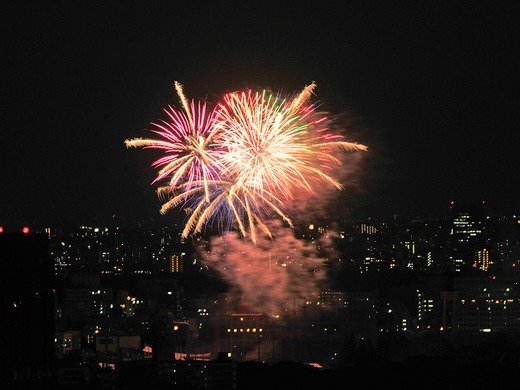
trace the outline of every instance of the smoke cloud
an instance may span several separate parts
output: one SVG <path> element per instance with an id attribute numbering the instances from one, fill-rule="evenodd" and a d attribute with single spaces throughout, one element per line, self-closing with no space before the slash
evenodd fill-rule
<path id="1" fill-rule="evenodd" d="M 297 239 L 292 229 L 286 228 L 277 223 L 277 226 L 272 228 L 275 235 L 272 240 L 268 237 L 259 237 L 256 245 L 240 236 L 235 232 L 228 232 L 222 236 L 211 237 L 206 248 L 198 247 L 198 253 L 206 266 L 214 270 L 228 283 L 232 294 L 240 294 L 249 310 L 273 316 L 278 315 L 282 316 L 289 310 L 295 310 L 294 305 L 301 305 L 310 297 L 317 294 L 327 288 L 327 257 L 321 252 L 331 248 L 330 244 L 323 245 L 325 235 L 315 240 Z"/>

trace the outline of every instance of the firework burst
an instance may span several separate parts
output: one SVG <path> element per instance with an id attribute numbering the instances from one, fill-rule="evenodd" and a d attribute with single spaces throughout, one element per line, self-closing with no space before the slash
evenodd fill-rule
<path id="1" fill-rule="evenodd" d="M 327 126 L 329 120 L 325 114 L 316 110 L 316 106 L 308 102 L 316 86 L 313 82 L 291 100 L 262 91 L 257 93 L 251 90 L 226 94 L 220 103 L 209 111 L 205 103 L 188 102 L 180 84 L 176 82 L 175 86 L 184 111 L 177 111 L 171 106 L 166 110 L 169 120 L 156 124 L 154 132 L 164 139 L 137 139 L 125 140 L 126 147 L 139 147 L 163 149 L 166 155 L 153 163 L 153 167 L 162 167 L 153 183 L 168 180 L 168 184 L 158 188 L 158 195 L 166 201 L 161 208 L 161 214 L 180 206 L 189 214 L 182 235 L 184 239 L 192 233 L 200 233 L 206 224 L 216 220 L 220 229 L 229 230 L 235 227 L 245 236 L 256 242 L 258 230 L 271 237 L 271 232 L 264 221 L 273 217 L 279 217 L 292 227 L 291 218 L 286 214 L 284 204 L 293 199 L 295 193 L 305 191 L 311 195 L 315 186 L 325 183 L 339 189 L 344 188 L 333 175 L 334 166 L 341 165 L 341 159 L 336 155 L 340 150 L 350 151 L 367 150 L 366 146 L 344 140 L 342 136 L 329 133 Z"/>
<path id="2" fill-rule="evenodd" d="M 366 146 L 355 143 L 343 141 L 341 136 L 328 133 L 327 125 L 328 119 L 324 114 L 316 111 L 315 106 L 307 103 L 316 84 L 308 85 L 292 102 L 272 94 L 249 91 L 240 93 L 231 93 L 225 96 L 218 108 L 216 125 L 227 153 L 223 154 L 222 158 L 227 170 L 240 182 L 255 183 L 256 187 L 291 201 L 295 191 L 304 190 L 311 194 L 317 181 L 323 181 L 339 189 L 344 188 L 331 174 L 334 166 L 342 163 L 335 153 L 341 149 L 350 151 L 359 150 L 367 150 Z"/>
<path id="3" fill-rule="evenodd" d="M 215 131 L 215 111 L 208 109 L 206 104 L 200 102 L 196 105 L 193 100 L 189 104 L 184 94 L 182 85 L 176 82 L 175 87 L 185 111 L 178 111 L 170 106 L 164 110 L 168 117 L 168 121 L 163 120 L 159 123 L 151 123 L 156 128 L 152 131 L 164 139 L 147 139 L 137 138 L 124 141 L 127 147 L 139 147 L 161 149 L 165 151 L 165 155 L 151 164 L 155 167 L 161 167 L 156 178 L 152 184 L 170 178 L 167 188 L 174 193 L 178 187 L 182 186 L 183 190 L 188 192 L 194 187 L 204 187 L 205 202 L 209 202 L 209 182 L 219 178 L 218 172 L 222 170 L 219 166 L 219 156 L 221 152 L 214 142 L 218 135 Z M 164 186 L 159 192 L 164 193 Z"/>

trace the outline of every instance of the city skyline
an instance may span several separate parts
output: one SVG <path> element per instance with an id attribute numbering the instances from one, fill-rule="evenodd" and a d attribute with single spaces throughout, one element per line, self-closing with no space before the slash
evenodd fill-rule
<path id="1" fill-rule="evenodd" d="M 3 379 L 8 383 L 54 382 L 63 387 L 88 382 L 91 389 L 133 382 L 135 389 L 153 378 L 172 383 L 210 381 L 212 370 L 221 368 L 245 370 L 238 380 L 232 370 L 225 375 L 226 380 L 250 384 L 258 369 L 277 369 L 285 364 L 316 369 L 312 377 L 324 386 L 326 379 L 316 374 L 333 373 L 347 380 L 352 378 L 351 371 L 362 377 L 375 369 L 382 375 L 393 374 L 398 384 L 418 373 L 413 367 L 418 364 L 426 375 L 448 367 L 461 383 L 477 382 L 498 385 L 512 379 L 518 373 L 520 293 L 518 277 L 519 217 L 488 216 L 481 205 L 452 205 L 452 218 L 341 220 L 337 235 L 326 224 L 315 224 L 299 231 L 297 245 L 294 237 L 285 237 L 284 251 L 259 241 L 259 249 L 228 237 L 227 246 L 204 239 L 182 241 L 179 226 L 138 225 L 101 227 L 77 226 L 71 230 L 60 227 L 0 233 L 0 258 L 6 260 L 7 272 L 3 273 L 5 293 L 0 303 L 8 319 L 3 325 L 4 343 L 18 353 L 3 356 Z M 38 311 L 39 326 L 34 328 L 34 313 Z M 39 345 L 40 354 L 28 352 Z M 283 373 L 288 376 L 291 368 L 283 367 Z M 479 371 L 467 370 L 478 365 Z"/>
<path id="2" fill-rule="evenodd" d="M 308 6 L 239 5 L 229 2 L 215 7 L 184 4 L 148 4 L 74 5 L 8 4 L 1 17 L 6 33 L 2 38 L 6 54 L 3 63 L 3 100 L 1 172 L 0 218 L 3 222 L 33 220 L 51 223 L 65 221 L 74 222 L 115 217 L 128 219 L 173 219 L 175 215 L 159 216 L 160 203 L 151 184 L 155 176 L 151 155 L 128 152 L 123 140 L 136 136 L 149 137 L 150 123 L 164 118 L 163 108 L 170 104 L 180 108 L 173 84 L 175 80 L 189 87 L 190 98 L 213 100 L 217 96 L 246 87 L 261 87 L 290 93 L 313 81 L 317 83 L 315 101 L 344 121 L 347 139 L 366 144 L 370 149 L 356 163 L 356 172 L 346 179 L 345 188 L 336 201 L 341 207 L 358 209 L 370 214 L 422 214 L 443 212 L 452 199 L 485 200 L 490 209 L 510 213 L 518 209 L 516 158 L 519 142 L 514 130 L 514 88 L 517 74 L 512 60 L 514 15 L 507 2 L 495 6 L 422 4 L 404 5 L 349 2 L 341 11 L 331 3 Z"/>

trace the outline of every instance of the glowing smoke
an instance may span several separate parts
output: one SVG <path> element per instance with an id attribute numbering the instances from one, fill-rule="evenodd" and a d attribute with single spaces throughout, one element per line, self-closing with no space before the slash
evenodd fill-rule
<path id="1" fill-rule="evenodd" d="M 285 228 L 279 224 L 276 228 L 271 227 L 275 235 L 274 239 L 260 238 L 255 245 L 251 241 L 242 240 L 236 232 L 229 232 L 221 236 L 210 237 L 209 248 L 198 247 L 198 253 L 207 266 L 216 271 L 228 284 L 233 294 L 240 294 L 249 310 L 265 314 L 282 316 L 289 310 L 293 309 L 294 302 L 299 304 L 309 297 L 317 294 L 327 288 L 327 268 L 325 264 L 327 258 L 322 256 L 318 248 L 320 241 L 312 242 L 295 238 L 291 229 Z"/>

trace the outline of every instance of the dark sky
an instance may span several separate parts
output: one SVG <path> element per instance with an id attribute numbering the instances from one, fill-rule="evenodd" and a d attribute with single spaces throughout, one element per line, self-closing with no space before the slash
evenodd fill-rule
<path id="1" fill-rule="evenodd" d="M 236 1 L 209 2 L 193 1 L 114 1 L 3 2 L 0 18 L 1 40 L 2 107 L 0 139 L 0 223 L 29 220 L 50 222 L 104 219 L 114 215 L 128 220 L 157 217 L 159 205 L 152 182 L 156 172 L 150 165 L 156 156 L 152 151 L 125 148 L 124 139 L 148 135 L 149 123 L 163 117 L 163 108 L 169 104 L 179 106 L 172 82 L 181 81 L 189 98 L 214 100 L 215 96 L 247 86 L 260 86 L 295 94 L 312 81 L 317 82 L 316 99 L 332 113 L 346 112 L 356 119 L 349 138 L 371 147 L 363 157 L 345 204 L 375 215 L 391 213 L 420 214 L 445 212 L 451 199 L 485 200 L 491 209 L 507 213 L 520 210 L 518 110 L 518 60 L 513 58 L 518 50 L 518 13 L 512 2 L 376 2 L 372 1 L 318 2 L 252 2 Z"/>

